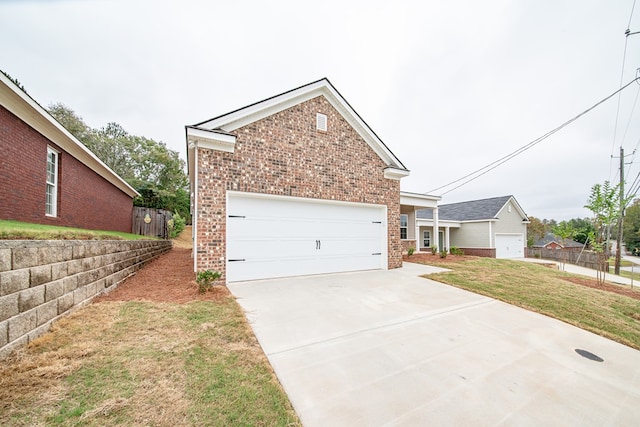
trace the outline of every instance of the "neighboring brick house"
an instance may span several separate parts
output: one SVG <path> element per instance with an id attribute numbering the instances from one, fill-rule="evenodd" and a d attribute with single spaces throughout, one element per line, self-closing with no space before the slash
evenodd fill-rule
<path id="1" fill-rule="evenodd" d="M 402 266 L 402 246 L 400 236 L 400 179 L 410 173 L 336 90 L 326 78 L 186 128 L 189 174 L 192 191 L 192 209 L 194 232 L 194 271 L 210 269 L 220 271 L 228 281 L 371 269 L 397 268 Z"/>
<path id="2" fill-rule="evenodd" d="M 101 161 L 36 102 L 0 72 L 0 147 L 2 154 L 0 160 L 0 219 L 52 225 L 131 232 L 132 222 L 133 199 L 138 193 Z"/>
<path id="3" fill-rule="evenodd" d="M 579 251 L 584 249 L 584 245 L 571 239 L 564 239 L 551 233 L 547 233 L 545 236 L 535 242 L 532 246 L 534 248 L 540 248 L 560 250 L 565 249 L 563 250 Z"/>

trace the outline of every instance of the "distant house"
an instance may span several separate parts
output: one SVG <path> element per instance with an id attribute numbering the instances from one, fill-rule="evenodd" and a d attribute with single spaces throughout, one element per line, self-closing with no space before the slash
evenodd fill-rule
<path id="1" fill-rule="evenodd" d="M 570 239 L 563 239 L 557 236 L 552 233 L 547 233 L 544 237 L 538 240 L 533 244 L 533 248 L 557 249 L 574 250 L 582 250 L 584 246 L 583 244 Z"/>
<path id="2" fill-rule="evenodd" d="M 515 258 L 524 257 L 527 238 L 527 231 L 528 217 L 512 195 L 441 205 L 436 209 L 417 210 L 416 226 L 418 230 L 418 249 L 426 250 L 434 246 L 448 249 L 454 246 L 463 250 L 464 254 L 500 258 Z M 437 227 L 437 242 L 433 229 Z"/>
<path id="3" fill-rule="evenodd" d="M 91 152 L 34 100 L 0 72 L 0 149 L 2 153 L 0 160 L 0 219 L 52 225 L 130 232 L 132 228 L 133 198 L 139 194 Z"/>

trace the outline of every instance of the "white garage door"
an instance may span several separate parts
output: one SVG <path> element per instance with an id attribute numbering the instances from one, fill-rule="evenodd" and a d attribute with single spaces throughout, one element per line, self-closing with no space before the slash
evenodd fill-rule
<path id="1" fill-rule="evenodd" d="M 387 268 L 387 247 L 386 206 L 340 203 L 290 197 L 261 196 L 236 193 L 228 193 L 227 217 L 227 282 L 290 276 Z"/>
<path id="2" fill-rule="evenodd" d="M 524 257 L 524 239 L 522 234 L 514 234 L 506 235 L 495 234 L 496 258 L 520 258 Z"/>

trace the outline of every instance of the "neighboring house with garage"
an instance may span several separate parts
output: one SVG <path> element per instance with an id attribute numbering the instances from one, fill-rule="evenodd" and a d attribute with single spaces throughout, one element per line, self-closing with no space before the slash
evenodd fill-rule
<path id="1" fill-rule="evenodd" d="M 34 100 L 2 73 L 0 73 L 0 148 L 2 155 L 0 162 L 0 219 L 52 225 L 131 232 L 132 224 L 133 198 L 139 194 L 91 152 Z"/>
<path id="2" fill-rule="evenodd" d="M 443 247 L 448 249 L 454 246 L 463 250 L 464 254 L 500 258 L 517 258 L 524 257 L 527 238 L 527 226 L 529 219 L 519 204 L 512 195 L 441 205 L 436 210 L 428 209 L 418 210 L 416 222 L 419 250 L 428 250 L 433 246 Z M 434 231 L 434 216 L 437 224 L 436 231 Z"/>
<path id="3" fill-rule="evenodd" d="M 545 236 L 535 242 L 532 246 L 534 248 L 541 248 L 548 249 L 580 251 L 584 248 L 584 245 L 571 239 L 566 238 L 564 239 L 552 233 L 547 233 Z"/>
<path id="4" fill-rule="evenodd" d="M 186 128 L 194 236 L 194 271 L 211 270 L 220 271 L 227 282 L 290 276 L 375 269 L 397 268 L 402 266 L 400 179 L 410 172 L 363 120 L 327 79 L 322 79 Z M 417 195 L 414 199 L 421 208 L 437 207 L 437 198 Z"/>

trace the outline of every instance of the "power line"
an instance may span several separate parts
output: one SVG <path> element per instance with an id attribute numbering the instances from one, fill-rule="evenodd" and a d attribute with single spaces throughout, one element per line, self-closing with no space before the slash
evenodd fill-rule
<path id="1" fill-rule="evenodd" d="M 460 184 L 445 192 L 441 193 L 441 195 L 447 194 L 475 180 L 522 153 L 528 150 L 578 119 L 591 111 L 617 94 L 621 92 L 639 79 L 640 77 L 636 77 L 628 83 L 622 87 L 584 111 L 557 127 L 510 153 L 491 163 L 468 174 L 454 181 L 429 191 L 424 194 L 433 194 L 438 190 L 448 187 L 459 182 L 464 181 Z"/>
<path id="2" fill-rule="evenodd" d="M 628 40 L 632 18 L 635 7 L 636 0 L 634 0 L 631 10 L 630 15 L 629 21 L 625 33 L 625 42 L 624 46 L 622 63 L 620 77 L 620 81 L 619 85 L 622 86 L 624 76 L 624 72 L 626 60 L 626 56 Z M 618 122 L 620 107 L 621 100 L 621 96 L 619 96 L 617 104 L 616 115 L 614 127 L 614 131 L 612 140 L 611 153 L 611 158 L 610 167 L 609 178 L 611 178 L 611 168 L 613 164 L 613 156 L 617 134 Z"/>

